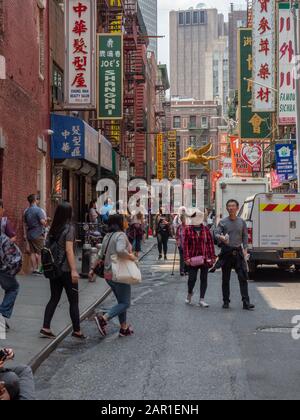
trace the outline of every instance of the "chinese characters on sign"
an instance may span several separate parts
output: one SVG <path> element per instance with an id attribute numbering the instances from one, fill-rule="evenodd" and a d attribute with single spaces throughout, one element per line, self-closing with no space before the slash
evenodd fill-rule
<path id="1" fill-rule="evenodd" d="M 169 131 L 168 134 L 168 177 L 170 181 L 171 181 L 177 178 L 177 132 L 175 131 Z"/>
<path id="2" fill-rule="evenodd" d="M 96 107 L 95 90 L 95 54 L 96 32 L 96 0 L 65 0 L 65 28 L 66 50 L 66 58 L 65 69 L 66 73 L 65 96 L 66 107 L 73 109 L 87 109 Z"/>
<path id="3" fill-rule="evenodd" d="M 236 176 L 240 175 L 245 176 L 252 176 L 252 167 L 245 162 L 241 155 L 242 151 L 242 146 L 243 146 L 242 142 L 239 137 L 233 136 L 231 136 L 230 139 L 232 158 L 232 167 L 233 175 Z"/>
<path id="4" fill-rule="evenodd" d="M 97 107 L 98 119 L 107 120 L 119 120 L 123 118 L 123 38 L 122 34 L 98 34 L 98 105 Z"/>
<path id="5" fill-rule="evenodd" d="M 253 64 L 252 77 L 253 81 L 252 98 L 253 99 L 252 108 L 252 112 L 275 112 L 275 103 L 276 99 L 275 88 L 275 29 L 275 14 L 276 4 L 275 0 L 253 0 Z"/>
<path id="6" fill-rule="evenodd" d="M 157 137 L 157 178 L 158 180 L 162 180 L 164 177 L 164 173 L 163 154 L 163 134 L 158 134 Z"/>
<path id="7" fill-rule="evenodd" d="M 278 22 L 279 42 L 278 48 L 279 48 L 278 56 L 279 64 L 278 68 L 279 84 L 279 125 L 296 125 L 296 86 L 294 76 L 294 24 L 292 12 L 290 7 L 290 3 L 279 3 L 279 18 Z"/>
<path id="8" fill-rule="evenodd" d="M 253 140 L 266 139 L 271 136 L 272 123 L 271 122 L 271 114 L 267 112 L 256 113 L 252 111 L 253 95 L 253 86 L 252 77 L 253 67 L 252 44 L 252 29 L 239 29 L 239 85 L 239 108 L 240 130 L 240 138 L 244 140 Z"/>
<path id="9" fill-rule="evenodd" d="M 98 132 L 91 127 L 81 119 L 62 115 L 52 114 L 51 117 L 51 128 L 55 134 L 52 135 L 51 148 L 51 158 L 60 160 L 71 159 L 83 159 L 94 164 L 98 164 L 98 149 L 99 139 Z"/>

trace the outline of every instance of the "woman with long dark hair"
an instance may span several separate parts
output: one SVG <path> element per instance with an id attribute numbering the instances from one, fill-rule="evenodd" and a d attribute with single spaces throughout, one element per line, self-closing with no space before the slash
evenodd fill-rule
<path id="1" fill-rule="evenodd" d="M 80 327 L 79 300 L 79 275 L 77 270 L 74 250 L 75 236 L 75 229 L 72 224 L 72 215 L 73 213 L 72 206 L 66 202 L 58 205 L 48 237 L 49 244 L 57 242 L 59 250 L 56 263 L 61 269 L 62 274 L 57 278 L 50 280 L 51 298 L 45 310 L 44 324 L 40 333 L 42 337 L 52 339 L 56 338 L 51 329 L 51 323 L 56 310 L 61 298 L 63 290 L 65 289 L 70 306 L 70 314 L 73 326 L 73 332 L 72 336 L 79 339 L 85 339 Z"/>
<path id="2" fill-rule="evenodd" d="M 119 337 L 125 337 L 130 336 L 134 333 L 131 327 L 127 322 L 127 311 L 131 304 L 131 285 L 119 283 L 113 281 L 112 262 L 112 256 L 116 255 L 120 258 L 136 261 L 136 257 L 132 254 L 132 247 L 124 231 L 124 224 L 125 220 L 123 215 L 116 214 L 109 217 L 108 226 L 109 232 L 104 239 L 101 251 L 98 259 L 103 260 L 104 258 L 105 278 L 108 284 L 111 288 L 117 300 L 118 304 L 112 308 L 105 314 L 95 317 L 95 321 L 100 333 L 104 338 L 107 334 L 107 326 L 109 321 L 116 317 L 119 317 L 120 327 Z M 90 273 L 90 278 L 93 278 L 95 274 L 93 269 Z"/>

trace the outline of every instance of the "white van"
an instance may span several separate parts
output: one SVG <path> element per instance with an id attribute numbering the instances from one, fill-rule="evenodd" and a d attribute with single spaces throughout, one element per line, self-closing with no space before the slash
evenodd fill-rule
<path id="1" fill-rule="evenodd" d="M 250 260 L 249 264 L 250 274 L 250 278 L 255 279 L 255 274 L 259 265 L 277 265 L 281 268 L 286 269 L 294 266 L 300 271 L 300 194 L 286 194 L 260 193 L 246 200 L 239 214 L 247 223 L 249 235 L 249 244 Z"/>

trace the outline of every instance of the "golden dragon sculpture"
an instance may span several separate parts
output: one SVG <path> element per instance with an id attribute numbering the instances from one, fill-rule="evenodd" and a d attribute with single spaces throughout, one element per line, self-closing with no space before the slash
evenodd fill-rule
<path id="1" fill-rule="evenodd" d="M 213 146 L 211 143 L 199 149 L 194 149 L 193 147 L 189 147 L 186 151 L 187 156 L 180 160 L 181 162 L 190 163 L 198 165 L 202 165 L 208 172 L 210 171 L 209 162 L 212 161 L 220 159 L 220 156 L 205 156 L 212 150 Z"/>

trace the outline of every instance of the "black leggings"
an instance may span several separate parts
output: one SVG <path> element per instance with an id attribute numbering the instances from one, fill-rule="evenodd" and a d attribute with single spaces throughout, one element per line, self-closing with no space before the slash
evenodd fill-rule
<path id="1" fill-rule="evenodd" d="M 74 332 L 80 332 L 80 324 L 79 301 L 79 292 L 78 285 L 72 283 L 71 273 L 64 273 L 62 277 L 54 280 L 50 280 L 51 298 L 47 306 L 45 311 L 44 324 L 44 329 L 50 329 L 52 320 L 59 302 L 60 302 L 63 290 L 65 289 L 68 299 L 70 306 L 70 316 L 72 321 L 73 327 Z"/>
<path id="2" fill-rule="evenodd" d="M 201 267 L 200 270 L 201 270 L 200 281 L 201 285 L 200 286 L 200 299 L 204 299 L 205 297 L 208 285 L 208 275 L 209 269 L 206 267 Z M 199 268 L 190 267 L 189 270 L 188 288 L 188 292 L 191 296 L 193 293 L 193 291 L 197 281 L 198 274 Z"/>
<path id="3" fill-rule="evenodd" d="M 159 254 L 161 257 L 164 251 L 164 255 L 167 256 L 168 252 L 168 245 L 169 237 L 169 233 L 158 233 L 157 237 Z"/>

